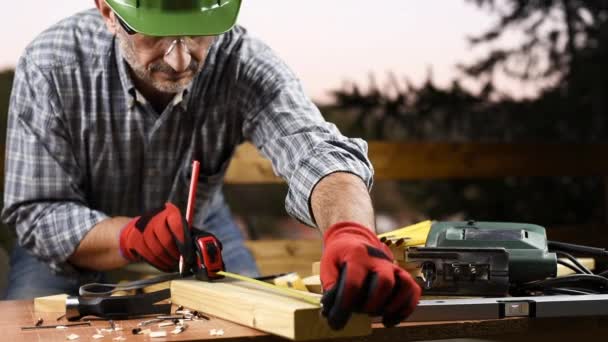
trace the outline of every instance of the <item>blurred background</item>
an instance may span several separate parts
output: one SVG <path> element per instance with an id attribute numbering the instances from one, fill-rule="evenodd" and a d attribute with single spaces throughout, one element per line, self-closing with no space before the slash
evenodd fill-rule
<path id="1" fill-rule="evenodd" d="M 327 119 L 335 123 L 345 135 L 372 141 L 442 143 L 556 144 L 603 144 L 607 142 L 608 76 L 605 66 L 608 60 L 608 0 L 451 0 L 385 0 L 378 2 L 358 0 L 264 1 L 244 1 L 240 23 L 266 42 L 291 66 Z M 588 176 L 552 175 L 543 177 L 511 176 L 448 179 L 385 180 L 376 182 L 372 191 L 380 230 L 389 230 L 426 219 L 445 220 L 483 220 L 529 222 L 553 228 L 567 227 L 576 235 L 604 226 L 608 221 L 606 176 L 590 170 Z M 93 0 L 67 0 L 45 1 L 24 0 L 7 4 L 0 14 L 2 49 L 0 56 L 0 131 L 3 137 L 14 65 L 26 45 L 40 32 L 61 18 L 94 6 Z M 280 184 L 228 184 L 225 188 L 229 202 L 245 233 L 251 238 L 319 239 L 318 233 L 287 217 L 283 206 L 287 186 Z M 3 243 L 8 246 L 11 233 L 4 229 Z M 598 164 L 607 158 L 607 154 L 597 153 Z"/>

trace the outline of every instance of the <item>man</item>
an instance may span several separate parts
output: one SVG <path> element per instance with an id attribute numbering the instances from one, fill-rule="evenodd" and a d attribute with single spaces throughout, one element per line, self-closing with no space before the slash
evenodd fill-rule
<path id="1" fill-rule="evenodd" d="M 368 192 L 373 174 L 364 141 L 343 137 L 334 125 L 325 122 L 316 107 L 305 96 L 297 78 L 264 44 L 250 36 L 243 28 L 234 25 L 240 8 L 241 0 L 156 1 L 148 0 L 96 0 L 96 9 L 72 16 L 45 31 L 27 48 L 17 67 L 9 114 L 4 221 L 16 229 L 19 245 L 12 254 L 8 298 L 26 298 L 59 292 L 74 292 L 81 283 L 100 279 L 102 272 L 143 260 L 163 271 L 174 271 L 188 239 L 184 217 L 192 159 L 202 161 L 194 227 L 215 234 L 222 243 L 226 270 L 251 275 L 257 274 L 254 261 L 244 247 L 221 194 L 222 178 L 235 147 L 246 139 L 254 143 L 289 185 L 285 208 L 293 216 L 324 233 L 321 278 L 324 290 L 324 313 L 333 328 L 342 328 L 353 311 L 382 315 L 386 325 L 394 325 L 412 312 L 421 292 L 408 273 L 394 265 L 392 253 L 375 237 L 373 209 Z"/>

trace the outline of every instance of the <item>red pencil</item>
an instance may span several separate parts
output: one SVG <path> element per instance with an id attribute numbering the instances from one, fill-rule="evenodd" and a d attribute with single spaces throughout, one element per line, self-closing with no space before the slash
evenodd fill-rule
<path id="1" fill-rule="evenodd" d="M 194 212 L 195 203 L 198 181 L 200 170 L 200 163 L 196 160 L 194 160 L 192 166 L 192 173 L 191 177 L 189 193 L 187 205 L 186 215 L 186 219 L 190 227 L 192 227 L 192 223 Z"/>
<path id="2" fill-rule="evenodd" d="M 187 203 L 186 216 L 187 223 L 190 229 L 192 229 L 192 226 L 195 204 L 197 187 L 200 169 L 200 163 L 194 159 L 192 166 L 192 171 L 188 199 Z M 180 255 L 179 264 L 179 272 L 183 275 L 184 260 L 183 255 Z"/>

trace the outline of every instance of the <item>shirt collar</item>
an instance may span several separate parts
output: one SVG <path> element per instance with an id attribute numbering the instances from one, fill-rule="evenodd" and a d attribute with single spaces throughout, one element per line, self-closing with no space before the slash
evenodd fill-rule
<path id="1" fill-rule="evenodd" d="M 130 75 L 127 62 L 123 56 L 119 41 L 115 38 L 114 46 L 116 58 L 116 62 L 118 70 L 120 81 L 123 87 L 129 95 L 129 107 L 133 107 L 135 103 L 146 104 L 147 100 L 145 98 L 136 88 Z M 195 80 L 188 85 L 188 87 L 181 92 L 176 94 L 170 104 L 170 106 L 174 107 L 179 105 L 184 111 L 187 110 L 188 96 Z"/>
<path id="2" fill-rule="evenodd" d="M 129 93 L 132 98 L 135 98 L 135 87 L 129 74 L 126 60 L 123 57 L 118 38 L 114 37 L 114 48 L 116 59 L 116 63 L 118 71 L 120 81 L 124 89 Z"/>

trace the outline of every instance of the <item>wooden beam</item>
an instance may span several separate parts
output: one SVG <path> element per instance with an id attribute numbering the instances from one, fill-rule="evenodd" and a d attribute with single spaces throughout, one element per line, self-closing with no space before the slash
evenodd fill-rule
<path id="1" fill-rule="evenodd" d="M 577 261 L 590 270 L 593 271 L 595 270 L 595 259 L 591 258 L 577 258 Z M 557 267 L 557 276 L 559 277 L 568 275 L 575 274 L 575 271 L 570 268 L 560 264 L 558 264 Z M 570 264 L 572 265 L 572 262 L 569 260 L 564 258 L 560 258 L 560 260 Z"/>
<path id="2" fill-rule="evenodd" d="M 311 262 L 320 260 L 322 251 L 322 244 L 321 240 L 257 240 L 253 241 L 246 241 L 245 243 L 254 257 L 261 274 L 268 275 L 281 273 L 296 272 L 302 277 L 306 277 L 311 275 Z"/>
<path id="3" fill-rule="evenodd" d="M 320 307 L 240 281 L 205 282 L 193 280 L 178 280 L 171 283 L 172 302 L 196 310 L 243 325 L 297 341 L 341 337 L 365 336 L 371 334 L 371 321 L 367 315 L 354 315 L 345 328 L 339 331 L 331 330 L 320 313 Z"/>
<path id="4" fill-rule="evenodd" d="M 532 144 L 510 143 L 407 143 L 369 142 L 369 155 L 376 172 L 376 180 L 411 180 L 473 178 L 490 178 L 514 176 L 603 176 L 608 175 L 608 159 L 599 157 L 608 154 L 608 144 Z M 253 145 L 243 144 L 237 149 L 226 175 L 226 182 L 236 184 L 277 183 L 282 181 L 279 177 L 275 176 L 270 162 L 262 157 Z"/>

